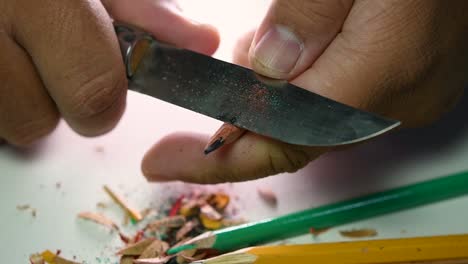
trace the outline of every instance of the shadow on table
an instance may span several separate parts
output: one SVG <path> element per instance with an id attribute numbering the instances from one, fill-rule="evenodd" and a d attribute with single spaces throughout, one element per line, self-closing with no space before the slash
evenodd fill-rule
<path id="1" fill-rule="evenodd" d="M 320 191 L 325 196 L 332 200 L 339 200 L 374 191 L 388 186 L 389 177 L 395 177 L 392 171 L 420 160 L 430 160 L 442 156 L 458 145 L 467 134 L 468 124 L 468 95 L 465 95 L 454 110 L 444 116 L 441 120 L 425 128 L 405 129 L 377 138 L 371 142 L 345 150 L 328 153 L 307 167 L 300 173 L 304 178 L 304 184 L 308 185 L 311 189 Z"/>

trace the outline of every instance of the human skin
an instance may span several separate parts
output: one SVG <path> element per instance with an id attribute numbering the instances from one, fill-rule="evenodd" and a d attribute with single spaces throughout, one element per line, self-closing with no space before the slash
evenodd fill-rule
<path id="1" fill-rule="evenodd" d="M 236 62 L 250 67 L 260 74 L 274 78 L 286 79 L 303 88 L 346 104 L 402 121 L 403 127 L 418 127 L 434 122 L 455 105 L 467 84 L 468 70 L 468 1 L 460 0 L 447 1 L 435 0 L 276 0 L 272 4 L 263 21 L 255 31 L 243 37 L 235 51 Z M 206 156 L 202 152 L 209 137 L 190 133 L 178 133 L 167 136 L 153 146 L 147 153 L 142 164 L 142 170 L 150 181 L 167 181 L 178 180 L 200 183 L 212 183 L 245 181 L 285 172 L 293 172 L 303 167 L 330 149 L 323 149 L 291 145 L 248 132 L 236 142 Z M 184 166 L 173 164 L 173 160 L 184 161 Z"/>
<path id="2" fill-rule="evenodd" d="M 54 130 L 61 117 L 77 132 L 85 136 L 96 136 L 108 132 L 116 125 L 125 109 L 127 82 L 122 59 L 111 18 L 141 27 L 151 33 L 160 40 L 184 48 L 210 55 L 215 51 L 219 43 L 219 35 L 213 27 L 197 23 L 183 17 L 174 2 L 166 0 L 107 0 L 103 1 L 93 0 L 58 1 L 53 0 L 0 0 L 0 139 L 18 147 L 30 146 Z"/>

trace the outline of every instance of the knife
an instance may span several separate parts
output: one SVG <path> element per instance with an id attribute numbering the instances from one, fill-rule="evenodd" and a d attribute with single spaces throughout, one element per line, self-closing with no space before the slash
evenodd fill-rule
<path id="1" fill-rule="evenodd" d="M 249 69 L 188 50 L 178 48 L 158 41 L 148 33 L 136 27 L 121 23 L 114 23 L 129 81 L 129 89 L 164 101 L 259 134 L 288 143 L 307 146 L 336 146 L 354 143 L 374 137 L 397 127 L 401 122 L 356 109 L 324 97 L 284 81 L 267 78 L 259 75 Z"/>

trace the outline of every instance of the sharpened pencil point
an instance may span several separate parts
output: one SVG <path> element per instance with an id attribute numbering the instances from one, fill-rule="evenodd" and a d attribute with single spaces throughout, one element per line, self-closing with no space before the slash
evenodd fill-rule
<path id="1" fill-rule="evenodd" d="M 225 142 L 223 138 L 219 138 L 205 148 L 204 153 L 206 155 L 216 150 L 222 146 L 223 146 Z"/>
<path id="2" fill-rule="evenodd" d="M 182 251 L 187 250 L 195 249 L 196 247 L 195 245 L 191 244 L 186 244 L 188 245 L 183 245 L 169 249 L 167 252 L 168 255 L 171 255 L 176 254 Z"/>

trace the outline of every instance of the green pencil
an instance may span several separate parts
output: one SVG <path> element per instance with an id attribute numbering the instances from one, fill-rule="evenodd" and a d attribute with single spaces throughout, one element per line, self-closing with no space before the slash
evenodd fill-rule
<path id="1" fill-rule="evenodd" d="M 198 248 L 211 248 L 223 252 L 231 251 L 263 243 L 308 233 L 311 228 L 318 229 L 328 228 L 376 216 L 411 208 L 463 195 L 468 193 L 468 172 L 462 172 L 445 177 L 423 182 L 357 198 L 278 217 L 209 232 L 203 234 L 180 246 L 168 250 L 167 254 L 175 254 L 183 250 Z"/>

